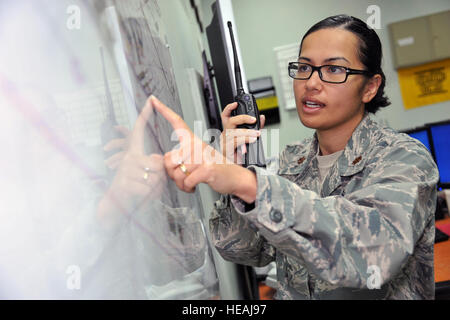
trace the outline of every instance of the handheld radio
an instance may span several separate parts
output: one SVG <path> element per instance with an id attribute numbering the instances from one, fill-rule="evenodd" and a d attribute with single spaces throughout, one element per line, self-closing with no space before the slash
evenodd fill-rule
<path id="1" fill-rule="evenodd" d="M 234 57 L 234 65 L 236 88 L 236 93 L 235 100 L 238 104 L 237 108 L 232 111 L 233 116 L 244 114 L 249 115 L 256 118 L 256 122 L 253 124 L 244 124 L 237 126 L 240 128 L 260 130 L 260 114 L 255 99 L 253 95 L 245 92 L 243 88 L 240 68 L 235 45 L 231 22 L 229 20 L 227 24 L 229 29 L 232 45 Z M 258 137 L 256 142 L 250 144 L 246 144 L 247 149 L 247 153 L 245 154 L 243 167 L 246 167 L 250 165 L 255 165 L 261 167 L 266 167 L 266 165 L 261 137 Z"/>

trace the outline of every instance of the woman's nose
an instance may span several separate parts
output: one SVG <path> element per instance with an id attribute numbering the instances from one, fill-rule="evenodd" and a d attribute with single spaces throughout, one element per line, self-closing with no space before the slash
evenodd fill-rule
<path id="1" fill-rule="evenodd" d="M 321 88 L 322 84 L 322 80 L 320 79 L 319 72 L 318 70 L 314 70 L 310 78 L 307 80 L 305 85 L 307 90 L 312 90 L 316 89 L 317 90 Z"/>

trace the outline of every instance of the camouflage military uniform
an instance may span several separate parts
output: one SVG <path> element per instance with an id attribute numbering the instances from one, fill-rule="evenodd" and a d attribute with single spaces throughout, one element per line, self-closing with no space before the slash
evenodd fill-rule
<path id="1" fill-rule="evenodd" d="M 434 299 L 434 238 L 435 226 L 434 215 L 436 199 L 437 168 L 428 151 L 423 145 L 408 136 L 380 126 L 366 115 L 353 133 L 342 154 L 334 164 L 321 187 L 316 156 L 318 148 L 317 136 L 286 147 L 280 155 L 278 175 L 271 174 L 259 167 L 249 166 L 257 175 L 257 195 L 254 209 L 245 212 L 244 202 L 233 196 L 224 195 L 216 202 L 210 225 L 213 242 L 224 259 L 241 264 L 262 266 L 276 260 L 278 282 L 277 299 Z M 367 285 L 369 281 L 378 280 L 377 289 Z M 371 279 L 372 275 L 379 278 Z"/>

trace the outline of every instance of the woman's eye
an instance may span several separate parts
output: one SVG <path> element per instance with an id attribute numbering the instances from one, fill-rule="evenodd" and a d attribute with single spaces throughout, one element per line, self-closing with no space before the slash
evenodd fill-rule
<path id="1" fill-rule="evenodd" d="M 327 68 L 327 72 L 329 73 L 336 74 L 341 73 L 345 73 L 345 68 L 338 66 L 328 66 Z"/>
<path id="2" fill-rule="evenodd" d="M 305 65 L 300 65 L 298 68 L 299 71 L 302 72 L 308 72 L 310 70 L 309 66 Z"/>

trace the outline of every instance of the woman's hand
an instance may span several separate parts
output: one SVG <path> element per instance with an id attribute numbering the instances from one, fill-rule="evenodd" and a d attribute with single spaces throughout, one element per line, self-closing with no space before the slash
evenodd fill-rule
<path id="1" fill-rule="evenodd" d="M 251 129 L 241 129 L 243 128 L 236 129 L 238 125 L 245 124 L 253 124 L 256 122 L 256 118 L 246 115 L 239 115 L 232 117 L 231 116 L 232 111 L 237 108 L 237 102 L 235 102 L 227 105 L 224 109 L 221 116 L 223 127 L 223 131 L 220 137 L 220 150 L 225 157 L 237 164 L 242 164 L 243 162 L 242 156 L 247 152 L 246 147 L 246 143 L 254 143 L 260 135 L 260 131 Z M 265 120 L 265 116 L 260 114 L 260 129 L 264 128 Z M 237 148 L 242 145 L 240 152 Z"/>
<path id="2" fill-rule="evenodd" d="M 117 165 L 117 172 L 110 186 L 105 195 L 101 200 L 98 207 L 98 217 L 107 224 L 111 224 L 122 214 L 126 214 L 132 212 L 149 199 L 159 199 L 164 191 L 167 181 L 167 179 L 162 155 L 157 154 L 145 155 L 144 143 L 145 128 L 152 110 L 149 106 L 144 108 L 138 117 L 132 131 L 128 136 L 127 141 L 117 141 L 113 143 L 116 147 L 120 145 L 124 150 Z"/>
<path id="3" fill-rule="evenodd" d="M 105 160 L 105 163 L 108 168 L 112 170 L 116 170 L 127 151 L 129 146 L 131 133 L 129 129 L 123 126 L 116 126 L 113 128 L 122 134 L 123 138 L 118 139 L 114 139 L 110 141 L 104 146 L 103 150 L 106 151 L 117 150 L 117 153 L 113 154 L 112 156 Z"/>
<path id="4" fill-rule="evenodd" d="M 152 95 L 147 102 L 146 108 L 151 105 L 171 124 L 177 135 L 180 142 L 180 148 L 167 152 L 164 156 L 164 163 L 167 173 L 175 182 L 178 188 L 186 192 L 194 192 L 196 186 L 200 183 L 206 183 L 214 190 L 223 194 L 233 194 L 250 203 L 254 201 L 256 197 L 256 177 L 253 172 L 233 163 L 212 147 L 205 143 L 195 136 L 181 117 L 154 97 Z"/>

